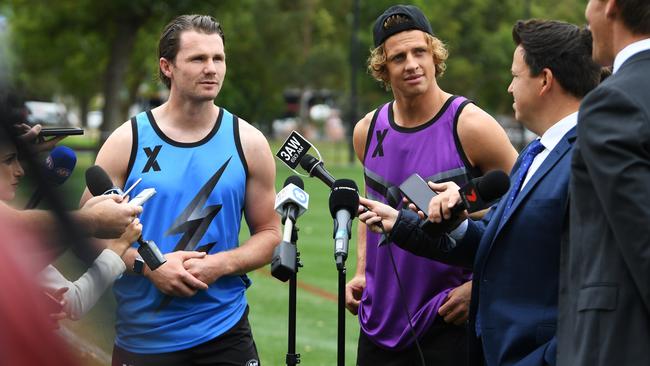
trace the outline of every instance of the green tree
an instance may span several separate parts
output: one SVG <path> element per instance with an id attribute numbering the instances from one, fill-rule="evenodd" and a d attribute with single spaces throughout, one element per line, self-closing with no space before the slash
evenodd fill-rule
<path id="1" fill-rule="evenodd" d="M 377 16 L 395 2 L 387 0 L 360 1 L 360 50 L 355 60 L 350 60 L 350 43 L 354 0 L 273 0 L 203 1 L 182 0 L 171 2 L 147 0 L 116 0 L 109 2 L 96 2 L 89 0 L 61 0 L 54 2 L 39 0 L 9 0 L 13 48 L 18 60 L 15 68 L 21 84 L 28 88 L 33 97 L 47 98 L 54 94 L 73 96 L 83 111 L 92 96 L 102 95 L 104 99 L 104 131 L 109 132 L 126 119 L 127 108 L 145 88 L 153 95 L 161 85 L 154 79 L 157 72 L 157 40 L 162 27 L 172 18 L 183 13 L 207 13 L 215 16 L 225 26 L 228 69 L 226 82 L 217 102 L 253 123 L 264 124 L 281 115 L 284 109 L 283 92 L 286 88 L 309 89 L 330 89 L 336 91 L 341 105 L 348 108 L 350 66 L 358 69 L 359 111 L 368 111 L 392 97 L 366 73 L 366 62 L 372 43 L 372 26 Z M 510 33 L 513 22 L 524 17 L 529 8 L 533 16 L 583 23 L 584 0 L 566 0 L 560 3 L 549 0 L 414 0 L 410 2 L 421 7 L 431 22 L 435 33 L 448 45 L 450 52 L 447 71 L 440 81 L 442 87 L 454 93 L 466 95 L 492 113 L 510 113 L 511 97 L 505 92 L 510 79 L 509 69 L 513 47 Z"/>

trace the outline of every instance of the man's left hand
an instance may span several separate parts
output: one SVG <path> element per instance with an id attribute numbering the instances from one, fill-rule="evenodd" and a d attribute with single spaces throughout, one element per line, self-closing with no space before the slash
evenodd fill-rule
<path id="1" fill-rule="evenodd" d="M 206 284 L 210 285 L 223 275 L 219 269 L 225 268 L 225 264 L 221 262 L 222 257 L 219 252 L 218 254 L 208 255 L 202 258 L 193 258 L 186 260 L 183 264 L 185 269 L 196 278 Z"/>
<path id="2" fill-rule="evenodd" d="M 443 304 L 438 311 L 439 315 L 442 316 L 447 323 L 452 323 L 456 325 L 463 325 L 467 321 L 469 314 L 469 309 L 471 297 L 472 281 L 469 281 L 452 290 L 448 293 L 446 301 Z"/>

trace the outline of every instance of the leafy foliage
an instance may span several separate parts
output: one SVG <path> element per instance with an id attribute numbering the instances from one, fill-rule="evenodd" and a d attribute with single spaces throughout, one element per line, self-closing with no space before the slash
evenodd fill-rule
<path id="1" fill-rule="evenodd" d="M 249 121 L 264 126 L 284 112 L 283 91 L 288 88 L 331 89 L 338 95 L 340 106 L 348 107 L 350 67 L 358 68 L 359 111 L 368 111 L 392 97 L 364 71 L 372 40 L 371 28 L 376 17 L 395 1 L 382 0 L 360 1 L 359 57 L 349 60 L 354 0 L 298 0 L 182 1 L 118 0 L 102 2 L 87 0 L 61 0 L 54 2 L 38 0 L 9 0 L 12 43 L 17 81 L 35 98 L 47 99 L 55 95 L 71 96 L 79 104 L 88 103 L 90 96 L 104 95 L 112 119 L 105 129 L 110 130 L 127 118 L 127 106 L 139 98 L 149 98 L 162 88 L 155 78 L 157 71 L 157 42 L 160 30 L 174 16 L 184 13 L 205 13 L 214 15 L 225 26 L 228 69 L 226 83 L 217 102 Z M 584 1 L 568 0 L 559 3 L 550 0 L 412 0 L 428 16 L 435 32 L 451 49 L 447 72 L 439 82 L 449 92 L 466 95 L 492 113 L 510 113 L 511 97 L 505 92 L 510 79 L 511 54 L 514 48 L 510 34 L 513 21 L 526 17 L 528 11 L 534 16 L 583 23 Z"/>

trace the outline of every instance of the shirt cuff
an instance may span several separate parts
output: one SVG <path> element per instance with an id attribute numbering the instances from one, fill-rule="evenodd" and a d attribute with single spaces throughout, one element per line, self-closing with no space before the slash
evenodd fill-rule
<path id="1" fill-rule="evenodd" d="M 458 225 L 458 227 L 453 230 L 449 233 L 449 237 L 457 241 L 463 239 L 467 231 L 468 227 L 468 219 L 466 219 Z"/>

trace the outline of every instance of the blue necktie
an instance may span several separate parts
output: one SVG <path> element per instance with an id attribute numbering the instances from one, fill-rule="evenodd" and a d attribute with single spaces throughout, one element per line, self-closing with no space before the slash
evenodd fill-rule
<path id="1" fill-rule="evenodd" d="M 528 148 L 524 154 L 521 164 L 518 171 L 518 176 L 515 184 L 511 187 L 506 204 L 506 207 L 504 211 L 504 215 L 508 212 L 521 188 L 526 176 L 529 169 L 535 157 L 546 148 L 542 145 L 539 139 L 535 139 L 537 140 L 532 141 Z"/>

